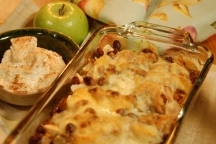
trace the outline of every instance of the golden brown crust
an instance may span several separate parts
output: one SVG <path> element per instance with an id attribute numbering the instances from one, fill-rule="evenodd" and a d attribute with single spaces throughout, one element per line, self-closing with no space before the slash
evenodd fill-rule
<path id="1" fill-rule="evenodd" d="M 152 44 L 149 48 L 145 48 L 138 53 L 127 50 L 118 51 L 113 53 L 97 50 L 93 60 L 83 68 L 82 74 L 72 80 L 81 87 L 72 88 L 73 92 L 67 99 L 67 109 L 60 113 L 56 113 L 51 119 L 51 124 L 45 125 L 46 133 L 41 140 L 51 142 L 60 141 L 63 143 L 92 143 L 96 144 L 107 143 L 163 143 L 166 137 L 171 131 L 183 104 L 192 87 L 191 77 L 191 73 L 184 67 L 185 65 L 173 58 L 169 58 L 169 52 L 164 55 L 168 58 L 160 58 Z M 72 127 L 72 134 L 68 135 L 64 130 L 68 127 Z M 111 35 L 111 41 L 114 42 L 115 35 Z M 107 37 L 101 41 L 103 46 Z M 105 45 L 106 49 L 111 49 L 110 46 Z M 193 78 L 196 79 L 195 73 Z"/>

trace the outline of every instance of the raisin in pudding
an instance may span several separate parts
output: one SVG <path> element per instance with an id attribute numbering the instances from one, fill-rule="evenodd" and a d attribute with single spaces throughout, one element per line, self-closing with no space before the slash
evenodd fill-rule
<path id="1" fill-rule="evenodd" d="M 43 144 L 90 144 L 144 144 L 157 144 L 164 143 L 167 137 L 171 132 L 174 124 L 178 118 L 181 109 L 189 93 L 193 86 L 195 80 L 199 74 L 199 70 L 195 64 L 193 70 L 186 68 L 184 59 L 179 60 L 177 54 L 172 58 L 168 51 L 162 56 L 159 55 L 157 50 L 152 44 L 138 51 L 134 51 L 122 48 L 122 43 L 118 39 L 110 43 L 96 49 L 87 65 L 84 66 L 81 71 L 72 78 L 71 93 L 67 96 L 65 101 L 59 104 L 64 108 L 62 111 L 54 112 L 51 117 L 39 126 L 36 132 L 29 141 L 30 144 L 42 143 Z"/>

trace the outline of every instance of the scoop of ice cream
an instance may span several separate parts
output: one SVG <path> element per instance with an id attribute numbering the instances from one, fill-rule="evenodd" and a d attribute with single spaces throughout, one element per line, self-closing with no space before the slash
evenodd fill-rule
<path id="1" fill-rule="evenodd" d="M 20 37 L 11 39 L 12 46 L 4 53 L 0 66 L 0 85 L 4 87 L 7 90 L 13 92 L 24 92 L 31 93 L 39 91 L 49 86 L 55 79 L 63 69 L 66 65 L 63 60 L 61 56 L 55 52 L 48 50 L 43 48 L 37 47 L 37 38 L 29 36 Z"/>

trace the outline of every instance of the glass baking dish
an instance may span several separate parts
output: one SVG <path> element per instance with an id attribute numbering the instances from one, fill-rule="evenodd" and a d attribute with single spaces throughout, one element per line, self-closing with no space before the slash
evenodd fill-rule
<path id="1" fill-rule="evenodd" d="M 177 136 L 179 128 L 183 119 L 192 100 L 197 94 L 206 76 L 213 61 L 213 56 L 211 52 L 206 48 L 195 43 L 192 39 L 189 33 L 180 30 L 158 25 L 149 23 L 141 22 L 135 22 L 121 26 L 104 26 L 96 30 L 90 37 L 82 46 L 73 59 L 72 59 L 64 70 L 49 89 L 44 93 L 32 107 L 29 112 L 24 118 L 10 134 L 6 139 L 4 143 L 7 144 L 11 143 L 16 144 L 24 144 L 28 143 L 28 139 L 34 134 L 37 127 L 46 119 L 50 117 L 50 114 L 56 106 L 70 91 L 71 80 L 76 73 L 86 64 L 88 58 L 92 51 L 98 48 L 98 44 L 102 37 L 108 34 L 116 34 L 127 39 L 128 41 L 128 48 L 134 48 L 132 47 L 140 48 L 143 41 L 151 43 L 157 46 L 159 54 L 163 54 L 166 49 L 173 47 L 179 48 L 196 53 L 201 53 L 205 56 L 205 60 L 202 64 L 201 71 L 198 78 L 195 82 L 193 87 L 187 98 L 181 111 L 179 114 L 178 119 L 171 134 L 168 137 L 165 143 L 174 143 L 175 139 Z"/>

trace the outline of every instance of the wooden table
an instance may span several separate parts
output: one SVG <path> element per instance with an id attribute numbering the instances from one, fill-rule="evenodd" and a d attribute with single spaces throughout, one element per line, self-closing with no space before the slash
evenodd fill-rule
<path id="1" fill-rule="evenodd" d="M 214 60 L 214 64 L 216 64 L 216 34 L 212 36 L 203 42 L 199 43 L 202 45 L 206 47 L 211 50 L 215 58 Z"/>

